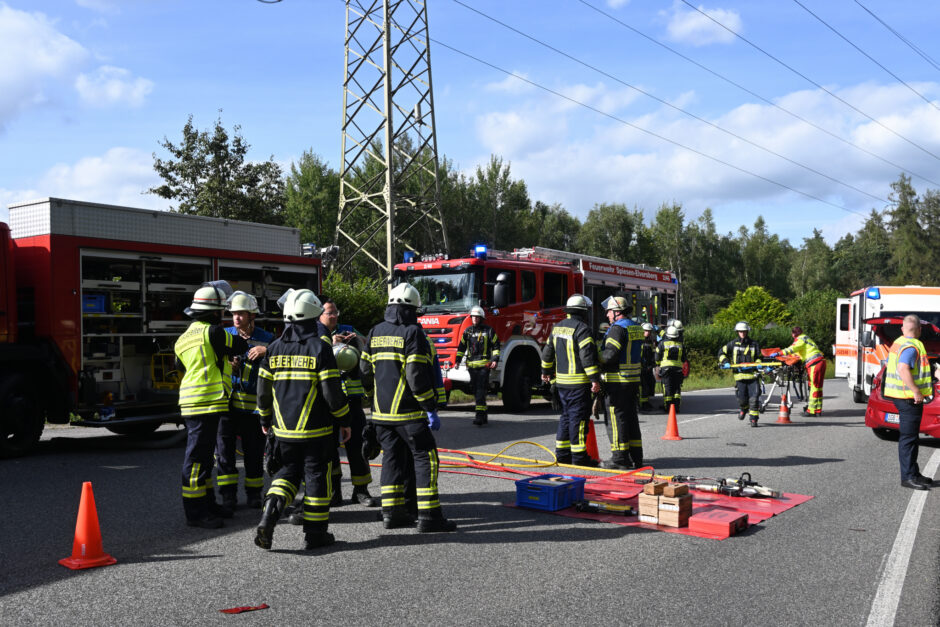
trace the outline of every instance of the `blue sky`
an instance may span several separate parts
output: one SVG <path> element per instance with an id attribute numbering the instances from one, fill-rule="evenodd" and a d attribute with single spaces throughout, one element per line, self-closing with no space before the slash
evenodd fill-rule
<path id="1" fill-rule="evenodd" d="M 940 48 L 935 32 L 940 20 L 940 3 L 909 0 L 718 1 L 689 4 L 676 0 L 464 0 L 478 13 L 452 0 L 429 2 L 431 38 L 528 80 L 497 71 L 435 42 L 431 47 L 439 151 L 467 173 L 496 153 L 510 163 L 514 177 L 526 180 L 532 200 L 557 203 L 583 219 L 596 203 L 621 202 L 652 215 L 662 203 L 681 203 L 689 220 L 711 207 L 721 232 L 733 231 L 763 215 L 770 229 L 798 245 L 818 227 L 830 242 L 857 229 L 870 210 L 885 208 L 891 183 L 907 170 L 917 191 L 940 188 Z M 227 129 L 238 123 L 255 160 L 274 158 L 286 168 L 307 149 L 339 168 L 345 4 L 342 0 L 284 0 L 277 5 L 245 0 L 0 0 L 0 220 L 10 202 L 48 196 L 165 209 L 167 202 L 141 192 L 157 183 L 152 156 L 164 136 L 176 142 L 190 113 L 198 129 L 210 128 L 219 115 Z M 792 72 L 701 14 L 696 7 L 803 75 Z M 499 20 L 565 53 L 565 57 L 480 15 Z M 869 10 L 929 57 L 925 60 L 865 10 Z M 808 12 L 807 8 L 896 76 L 892 76 Z"/>

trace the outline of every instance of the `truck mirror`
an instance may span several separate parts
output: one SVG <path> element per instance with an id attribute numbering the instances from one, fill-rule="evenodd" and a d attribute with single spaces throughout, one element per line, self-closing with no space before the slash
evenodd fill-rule
<path id="1" fill-rule="evenodd" d="M 509 283 L 510 275 L 507 273 L 501 273 L 497 276 L 493 299 L 495 308 L 500 308 L 506 307 L 509 303 Z"/>
<path id="2" fill-rule="evenodd" d="M 862 346 L 866 348 L 874 348 L 875 344 L 873 334 L 871 331 L 865 331 L 862 333 L 861 342 Z"/>

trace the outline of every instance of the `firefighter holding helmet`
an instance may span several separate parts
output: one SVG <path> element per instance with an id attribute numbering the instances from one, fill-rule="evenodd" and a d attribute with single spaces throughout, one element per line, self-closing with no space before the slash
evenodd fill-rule
<path id="1" fill-rule="evenodd" d="M 318 337 L 317 319 L 324 309 L 313 291 L 303 289 L 288 291 L 282 308 L 287 325 L 282 335 L 270 345 L 259 372 L 258 407 L 264 430 L 273 429 L 283 465 L 275 475 L 265 497 L 262 518 L 256 529 L 255 544 L 264 549 L 271 549 L 275 525 L 286 505 L 292 502 L 302 480 L 305 484 L 303 507 L 304 550 L 309 550 L 333 544 L 334 536 L 328 532 L 329 511 L 332 498 L 331 469 L 335 445 L 334 432 L 338 429 L 342 443 L 350 438 L 349 409 L 332 348 Z"/>
<path id="2" fill-rule="evenodd" d="M 722 347 L 717 358 L 722 369 L 734 369 L 734 375 L 736 394 L 740 409 L 738 419 L 743 421 L 746 416 L 750 416 L 750 424 L 753 428 L 758 426 L 760 400 L 760 393 L 759 374 L 755 366 L 733 367 L 739 364 L 755 363 L 761 354 L 759 345 L 757 341 L 749 337 L 750 327 L 747 322 L 741 321 L 736 324 L 734 329 L 738 337 Z"/>
<path id="3" fill-rule="evenodd" d="M 219 424 L 216 453 L 218 470 L 217 483 L 224 508 L 233 512 L 236 506 L 238 477 L 236 465 L 236 438 L 241 437 L 245 473 L 244 486 L 248 508 L 258 509 L 262 506 L 264 438 L 258 418 L 256 404 L 257 376 L 260 361 L 267 352 L 267 347 L 274 338 L 273 334 L 254 325 L 259 310 L 256 298 L 242 291 L 235 291 L 228 300 L 227 308 L 232 314 L 233 326 L 227 327 L 226 332 L 245 340 L 250 347 L 248 351 L 232 360 L 232 393 L 229 412 L 222 417 Z"/>
<path id="4" fill-rule="evenodd" d="M 591 302 L 585 295 L 575 294 L 568 299 L 565 307 L 566 319 L 554 325 L 550 336 L 541 354 L 542 380 L 548 384 L 554 377 L 562 408 L 556 436 L 555 453 L 558 463 L 595 467 L 599 464 L 586 453 L 586 441 L 591 411 L 591 394 L 602 391 L 597 349 L 590 329 L 586 321 Z"/>
<path id="5" fill-rule="evenodd" d="M 218 528 L 224 525 L 220 517 L 232 518 L 232 513 L 216 503 L 211 478 L 213 459 L 220 419 L 228 412 L 232 388 L 232 372 L 229 360 L 249 352 L 249 345 L 243 338 L 227 333 L 222 325 L 222 313 L 233 290 L 224 280 L 203 284 L 194 294 L 192 304 L 183 312 L 194 321 L 176 342 L 174 348 L 177 369 L 184 373 L 180 381 L 179 398 L 180 412 L 187 426 L 187 442 L 182 471 L 182 502 L 187 525 L 205 528 Z"/>
<path id="6" fill-rule="evenodd" d="M 426 336 L 416 318 L 421 302 L 419 292 L 408 283 L 401 283 L 390 291 L 383 321 L 371 329 L 360 361 L 363 381 L 367 389 L 374 384 L 373 405 L 371 420 L 383 452 L 381 483 L 383 525 L 387 529 L 416 526 L 419 533 L 455 531 L 457 524 L 444 518 L 440 506 L 437 482 L 440 464 L 433 431 L 440 428 L 431 349 Z M 414 481 L 414 498 L 407 483 Z"/>
<path id="7" fill-rule="evenodd" d="M 494 330 L 484 322 L 485 318 L 485 313 L 482 307 L 476 306 L 470 310 L 470 317 L 472 324 L 464 331 L 458 346 L 455 360 L 458 365 L 465 356 L 466 363 L 475 399 L 475 417 L 473 424 L 478 426 L 486 425 L 488 421 L 487 396 L 489 384 L 489 372 L 497 366 L 500 354 L 500 341 Z"/>

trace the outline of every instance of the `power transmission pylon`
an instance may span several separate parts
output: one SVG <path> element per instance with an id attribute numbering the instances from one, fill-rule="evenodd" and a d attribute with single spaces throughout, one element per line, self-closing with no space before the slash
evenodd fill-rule
<path id="1" fill-rule="evenodd" d="M 343 166 L 341 170 L 340 203 L 335 242 L 341 250 L 334 269 L 343 269 L 362 254 L 376 264 L 384 277 L 390 277 L 394 262 L 402 251 L 447 252 L 447 244 L 440 206 L 437 147 L 434 117 L 428 25 L 426 2 L 415 0 L 346 0 L 344 115 L 342 131 Z"/>

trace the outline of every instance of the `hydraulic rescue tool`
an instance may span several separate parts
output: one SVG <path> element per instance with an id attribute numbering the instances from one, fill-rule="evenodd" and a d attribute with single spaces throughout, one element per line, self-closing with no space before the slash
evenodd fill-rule
<path id="1" fill-rule="evenodd" d="M 739 478 L 728 478 L 720 479 L 686 476 L 679 475 L 672 477 L 672 481 L 689 484 L 690 489 L 738 497 L 757 497 L 778 498 L 782 497 L 782 492 L 765 487 L 752 480 L 750 473 L 744 471 Z"/>
<path id="2" fill-rule="evenodd" d="M 601 513 L 616 514 L 626 516 L 637 514 L 631 506 L 590 500 L 583 500 L 575 503 L 575 509 L 580 512 L 589 513 Z"/>

